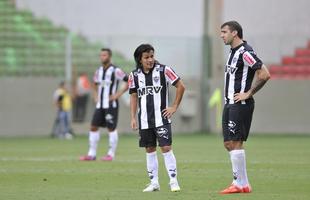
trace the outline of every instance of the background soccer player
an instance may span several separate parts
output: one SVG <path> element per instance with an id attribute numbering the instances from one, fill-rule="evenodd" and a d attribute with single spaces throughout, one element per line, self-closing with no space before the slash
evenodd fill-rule
<path id="1" fill-rule="evenodd" d="M 80 158 L 83 161 L 87 161 L 96 160 L 97 147 L 100 137 L 99 127 L 107 127 L 109 134 L 109 149 L 107 155 L 102 158 L 102 160 L 107 161 L 112 161 L 114 158 L 117 145 L 118 141 L 118 133 L 116 128 L 118 119 L 118 99 L 122 94 L 128 90 L 128 76 L 119 68 L 115 66 L 111 63 L 112 51 L 109 49 L 105 48 L 100 51 L 100 59 L 102 64 L 96 72 L 94 76 L 96 105 L 96 109 L 94 113 L 89 134 L 89 150 L 87 155 Z M 118 91 L 119 80 L 126 82 L 126 87 Z"/>
<path id="2" fill-rule="evenodd" d="M 154 56 L 154 48 L 148 44 L 142 44 L 135 50 L 134 55 L 137 67 L 129 76 L 129 86 L 131 113 L 131 126 L 135 131 L 137 128 L 136 114 L 137 110 L 137 104 L 139 104 L 139 111 L 138 115 L 140 140 L 138 145 L 141 147 L 145 147 L 146 151 L 147 170 L 151 183 L 142 192 L 150 192 L 159 190 L 160 188 L 158 180 L 158 163 L 156 149 L 157 139 L 163 155 L 166 167 L 170 180 L 170 187 L 171 191 L 179 191 L 180 189 L 177 179 L 177 171 L 176 160 L 171 147 L 172 141 L 171 122 L 170 118 L 176 111 L 181 101 L 185 88 L 183 83 L 175 72 L 169 67 L 156 62 Z M 168 89 L 170 83 L 176 87 L 176 96 L 173 104 L 170 108 L 168 105 Z"/>
<path id="3" fill-rule="evenodd" d="M 247 177 L 245 153 L 243 146 L 243 142 L 247 140 L 251 124 L 253 111 L 254 111 L 254 102 L 253 95 L 263 87 L 270 77 L 270 75 L 267 68 L 257 56 L 253 49 L 243 40 L 243 34 L 241 25 L 235 21 L 231 21 L 224 23 L 221 27 L 221 37 L 224 43 L 231 46 L 231 50 L 228 57 L 225 70 L 225 89 L 224 93 L 225 99 L 225 104 L 223 114 L 222 124 L 225 148 L 229 151 L 232 165 L 233 179 L 232 185 L 220 192 L 223 194 L 236 193 L 248 193 L 252 190 Z M 252 86 L 252 82 L 255 75 L 256 80 Z"/>

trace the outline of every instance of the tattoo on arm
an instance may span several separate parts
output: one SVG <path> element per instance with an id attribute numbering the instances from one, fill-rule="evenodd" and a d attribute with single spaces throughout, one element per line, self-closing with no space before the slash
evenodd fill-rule
<path id="1" fill-rule="evenodd" d="M 258 81 L 257 79 L 254 85 L 251 90 L 251 95 L 253 95 L 257 92 L 264 86 L 267 81 L 267 80 L 262 79 L 258 79 Z"/>

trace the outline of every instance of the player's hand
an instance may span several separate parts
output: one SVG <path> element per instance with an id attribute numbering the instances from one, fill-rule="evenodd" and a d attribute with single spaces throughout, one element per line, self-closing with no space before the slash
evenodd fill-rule
<path id="1" fill-rule="evenodd" d="M 172 116 L 176 111 L 177 110 L 175 106 L 171 106 L 173 107 L 168 107 L 162 111 L 164 119 L 165 118 L 171 118 Z"/>
<path id="2" fill-rule="evenodd" d="M 96 96 L 94 96 L 93 99 L 96 104 L 98 101 L 98 97 Z"/>
<path id="3" fill-rule="evenodd" d="M 135 118 L 132 118 L 131 121 L 131 126 L 132 130 L 136 131 L 138 129 L 137 122 Z"/>
<path id="4" fill-rule="evenodd" d="M 250 98 L 251 96 L 250 92 L 245 92 L 247 93 L 238 93 L 234 94 L 234 100 L 236 103 Z"/>
<path id="5" fill-rule="evenodd" d="M 109 101 L 113 101 L 118 99 L 120 97 L 116 94 L 113 95 L 112 94 L 109 98 Z"/>

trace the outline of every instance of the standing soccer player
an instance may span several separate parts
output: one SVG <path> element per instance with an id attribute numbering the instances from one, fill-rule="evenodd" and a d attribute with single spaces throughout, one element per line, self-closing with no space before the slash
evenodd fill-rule
<path id="1" fill-rule="evenodd" d="M 165 164 L 170 180 L 170 188 L 172 192 L 181 191 L 177 179 L 177 172 L 176 159 L 172 150 L 172 144 L 171 117 L 176 111 L 182 99 L 185 88 L 183 83 L 173 69 L 165 65 L 159 64 L 154 57 L 154 48 L 148 44 L 142 44 L 134 51 L 134 56 L 137 67 L 129 76 L 129 86 L 131 113 L 131 126 L 133 130 L 137 130 L 136 111 L 137 113 L 137 103 L 139 106 L 138 118 L 139 124 L 139 133 L 140 137 L 139 146 L 145 148 L 146 152 L 147 171 L 151 182 L 142 192 L 151 192 L 160 190 L 160 187 L 158 179 L 158 164 L 156 148 L 158 142 L 164 157 Z M 168 105 L 168 88 L 170 84 L 176 87 L 176 96 L 173 104 L 170 108 Z"/>
<path id="2" fill-rule="evenodd" d="M 221 37 L 224 43 L 231 46 L 231 50 L 226 63 L 225 72 L 225 89 L 224 87 L 225 104 L 223 112 L 222 125 L 224 141 L 224 146 L 229 152 L 232 165 L 233 181 L 229 187 L 221 191 L 221 194 L 240 193 L 250 193 L 252 190 L 247 177 L 245 151 L 242 144 L 247 140 L 251 124 L 253 111 L 254 111 L 254 102 L 253 95 L 263 87 L 270 77 L 269 71 L 259 58 L 257 56 L 253 49 L 243 39 L 243 34 L 241 25 L 235 21 L 230 21 L 225 23 L 221 27 Z M 252 86 L 252 82 L 255 75 L 256 80 Z"/>
<path id="3" fill-rule="evenodd" d="M 111 161 L 114 159 L 118 141 L 118 133 L 116 128 L 118 119 L 118 99 L 122 94 L 128 90 L 128 76 L 119 68 L 115 66 L 111 63 L 112 51 L 107 48 L 102 48 L 100 54 L 100 59 L 103 65 L 99 67 L 95 73 L 94 78 L 96 106 L 96 109 L 94 113 L 89 134 L 89 150 L 87 155 L 80 157 L 80 161 L 91 161 L 96 160 L 96 156 L 97 148 L 100 137 L 99 127 L 107 127 L 109 134 L 109 147 L 107 155 L 102 158 L 103 161 Z M 119 80 L 126 82 L 126 87 L 118 91 Z"/>

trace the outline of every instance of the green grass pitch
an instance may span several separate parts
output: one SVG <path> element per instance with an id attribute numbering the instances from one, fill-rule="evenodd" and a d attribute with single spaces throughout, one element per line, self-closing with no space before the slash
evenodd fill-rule
<path id="1" fill-rule="evenodd" d="M 162 157 L 159 153 L 159 171 L 161 191 L 152 193 L 145 193 L 141 192 L 148 180 L 145 168 L 145 155 L 143 150 L 137 147 L 137 135 L 131 135 L 121 136 L 116 160 L 110 163 L 100 161 L 92 162 L 78 162 L 78 157 L 87 152 L 87 138 L 83 135 L 71 141 L 54 140 L 47 138 L 0 138 L 0 200 L 49 200 L 53 199 L 80 200 L 115 200 L 122 199 L 131 200 L 146 199 L 150 200 L 183 199 L 195 200 L 204 199 L 227 199 L 240 200 L 244 199 L 267 200 L 275 199 L 284 200 L 302 200 L 310 199 L 310 136 L 302 136 L 251 135 L 246 145 L 248 175 L 254 191 L 250 194 L 219 195 L 218 191 L 231 184 L 231 168 L 228 155 L 222 145 L 222 137 L 213 135 L 201 134 L 189 135 L 174 135 L 174 151 L 178 164 L 179 180 L 182 191 L 178 193 L 170 193 L 168 185 L 168 179 Z M 99 156 L 103 155 L 106 151 L 107 145 L 107 136 L 103 134 L 99 149 Z"/>

